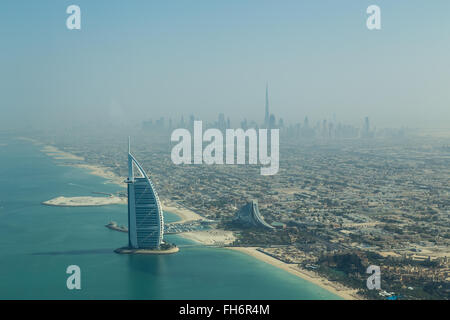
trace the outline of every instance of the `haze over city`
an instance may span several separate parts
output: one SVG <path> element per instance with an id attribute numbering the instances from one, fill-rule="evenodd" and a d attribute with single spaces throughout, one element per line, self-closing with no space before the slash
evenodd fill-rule
<path id="1" fill-rule="evenodd" d="M 276 300 L 448 300 L 450 296 L 450 47 L 450 1 L 388 0 L 191 0 L 155 1 L 83 0 L 3 1 L 0 7 L 0 299 L 117 299 L 174 300 L 172 304 L 154 305 L 170 315 L 214 315 L 232 309 L 248 314 L 270 314 Z M 199 309 L 177 306 L 183 299 L 252 300 L 252 305 Z"/>
<path id="2" fill-rule="evenodd" d="M 366 8 L 374 1 L 283 1 L 283 5 L 270 1 L 234 1 L 161 2 L 77 1 L 82 10 L 82 29 L 74 32 L 65 28 L 65 9 L 71 1 L 3 1 L 0 16 L 0 31 L 2 40 L 0 85 L 3 89 L 0 101 L 2 112 L 0 122 L 2 129 L 67 127 L 84 124 L 101 126 L 131 124 L 136 117 L 157 119 L 161 117 L 177 119 L 192 114 L 204 120 L 216 120 L 219 113 L 225 113 L 236 126 L 244 117 L 262 123 L 265 85 L 269 82 L 271 111 L 289 123 L 302 122 L 306 115 L 312 122 L 331 119 L 335 115 L 337 121 L 361 127 L 367 115 L 376 127 L 448 128 L 450 117 L 450 93 L 448 89 L 450 21 L 446 18 L 450 8 L 448 1 L 435 1 L 430 7 L 421 1 L 376 1 L 382 10 L 382 29 L 374 32 L 366 29 Z"/>

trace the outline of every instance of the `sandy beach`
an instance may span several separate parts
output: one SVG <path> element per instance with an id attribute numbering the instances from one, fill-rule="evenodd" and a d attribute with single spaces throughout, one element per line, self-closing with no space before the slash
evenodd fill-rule
<path id="1" fill-rule="evenodd" d="M 126 188 L 126 184 L 124 182 L 126 178 L 125 177 L 121 177 L 116 174 L 109 169 L 101 166 L 83 163 L 64 163 L 63 165 L 80 168 L 88 170 L 90 174 L 101 177 L 107 179 L 109 183 L 115 184 L 123 188 Z M 44 145 L 41 150 L 44 153 L 54 159 L 59 160 L 75 161 L 79 162 L 83 162 L 86 160 L 82 157 L 80 157 L 67 152 L 62 151 L 56 147 L 48 145 Z M 35 140 L 28 138 L 18 138 L 22 140 L 29 141 L 37 145 L 43 145 Z"/>
<path id="2" fill-rule="evenodd" d="M 107 179 L 109 183 L 115 184 L 123 188 L 127 188 L 125 183 L 126 178 L 118 176 L 118 175 L 111 171 L 107 168 L 99 166 L 87 164 L 71 164 L 70 166 L 84 169 L 88 170 L 90 174 L 101 177 Z"/>
<path id="3" fill-rule="evenodd" d="M 179 235 L 191 240 L 198 242 L 205 245 L 228 245 L 234 242 L 236 238 L 233 232 L 224 230 L 214 229 L 209 230 L 204 230 L 200 231 L 186 232 Z"/>
<path id="4" fill-rule="evenodd" d="M 67 160 L 84 161 L 84 158 L 82 157 L 77 156 L 67 152 L 62 151 L 57 148 L 53 146 L 48 146 L 48 145 L 43 147 L 41 151 L 53 158 L 59 160 Z"/>
<path id="5" fill-rule="evenodd" d="M 288 264 L 275 258 L 261 252 L 257 250 L 257 247 L 228 247 L 229 249 L 239 251 L 279 268 L 321 287 L 332 293 L 337 295 L 344 299 L 349 300 L 361 300 L 362 298 L 358 296 L 355 289 L 347 288 L 340 284 L 332 282 L 322 277 L 311 271 L 302 269 L 293 264 Z"/>
<path id="6" fill-rule="evenodd" d="M 165 201 L 161 201 L 161 206 L 162 204 L 163 211 L 167 211 L 176 214 L 181 220 L 175 222 L 167 223 L 170 224 L 178 224 L 185 223 L 191 221 L 195 221 L 204 219 L 204 218 L 191 210 L 175 203 L 173 202 Z"/>

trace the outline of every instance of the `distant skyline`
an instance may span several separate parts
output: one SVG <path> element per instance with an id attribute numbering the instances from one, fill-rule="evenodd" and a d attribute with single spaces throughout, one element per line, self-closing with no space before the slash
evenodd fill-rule
<path id="1" fill-rule="evenodd" d="M 307 115 L 312 122 L 332 119 L 336 114 L 336 121 L 362 127 L 366 116 L 377 127 L 393 127 L 450 128 L 450 60 L 450 21 L 447 16 L 450 11 L 450 2 L 446 0 L 427 2 L 415 0 L 328 1 L 270 1 L 266 0 L 192 1 L 48 1 L 4 0 L 1 5 L 0 20 L 1 48 L 0 53 L 0 104 L 2 129 L 89 124 L 114 124 L 129 123 L 138 117 L 142 120 L 164 117 L 175 119 L 192 114 L 212 122 L 222 112 L 235 124 L 245 118 L 263 124 L 265 116 L 265 87 L 269 85 L 270 113 L 282 118 L 286 124 L 302 122 Z M 369 31 L 366 27 L 366 9 L 371 3 L 381 6 L 382 31 Z M 65 26 L 67 6 L 75 3 L 81 7 L 82 29 L 69 31 Z"/>

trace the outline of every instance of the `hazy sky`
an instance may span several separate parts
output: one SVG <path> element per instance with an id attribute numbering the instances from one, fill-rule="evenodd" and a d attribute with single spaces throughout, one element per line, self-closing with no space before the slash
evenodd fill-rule
<path id="1" fill-rule="evenodd" d="M 220 111 L 236 122 L 245 117 L 262 123 L 264 116 L 265 84 L 269 82 L 271 111 L 289 123 L 301 121 L 307 115 L 313 121 L 329 119 L 335 114 L 338 121 L 359 125 L 367 115 L 376 126 L 450 127 L 450 1 L 315 0 L 301 1 L 234 0 L 108 1 L 56 0 L 48 1 L 2 0 L 0 4 L 0 124 L 4 129 L 35 124 L 49 125 L 58 124 L 70 125 L 81 121 L 109 123 L 171 116 L 174 120 L 192 113 L 204 119 L 215 119 Z M 374 3 L 381 7 L 382 31 L 369 31 L 366 27 L 366 7 Z M 81 30 L 67 30 L 66 25 L 66 7 L 72 4 L 81 6 Z"/>

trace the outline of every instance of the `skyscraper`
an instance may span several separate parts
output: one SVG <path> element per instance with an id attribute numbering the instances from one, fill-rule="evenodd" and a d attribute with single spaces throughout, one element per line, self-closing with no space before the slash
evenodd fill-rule
<path id="1" fill-rule="evenodd" d="M 274 227 L 265 222 L 261 215 L 259 211 L 258 204 L 257 200 L 252 200 L 242 207 L 236 212 L 234 220 L 235 222 L 247 227 L 261 227 L 269 229 L 274 229 Z"/>
<path id="2" fill-rule="evenodd" d="M 371 137 L 370 136 L 370 125 L 369 118 L 367 117 L 365 117 L 364 124 L 362 132 L 362 137 L 367 138 Z"/>
<path id="3" fill-rule="evenodd" d="M 264 124 L 265 128 L 268 128 L 269 126 L 270 117 L 269 116 L 269 99 L 268 86 L 268 82 L 266 85 L 266 89 L 265 106 L 265 117 Z"/>
<path id="4" fill-rule="evenodd" d="M 128 186 L 128 222 L 129 248 L 138 249 L 159 249 L 163 241 L 164 223 L 162 210 L 159 198 L 153 184 L 141 166 L 130 152 L 130 140 L 128 146 L 128 178 L 126 182 Z M 134 166 L 138 169 L 141 177 L 134 177 Z"/>

